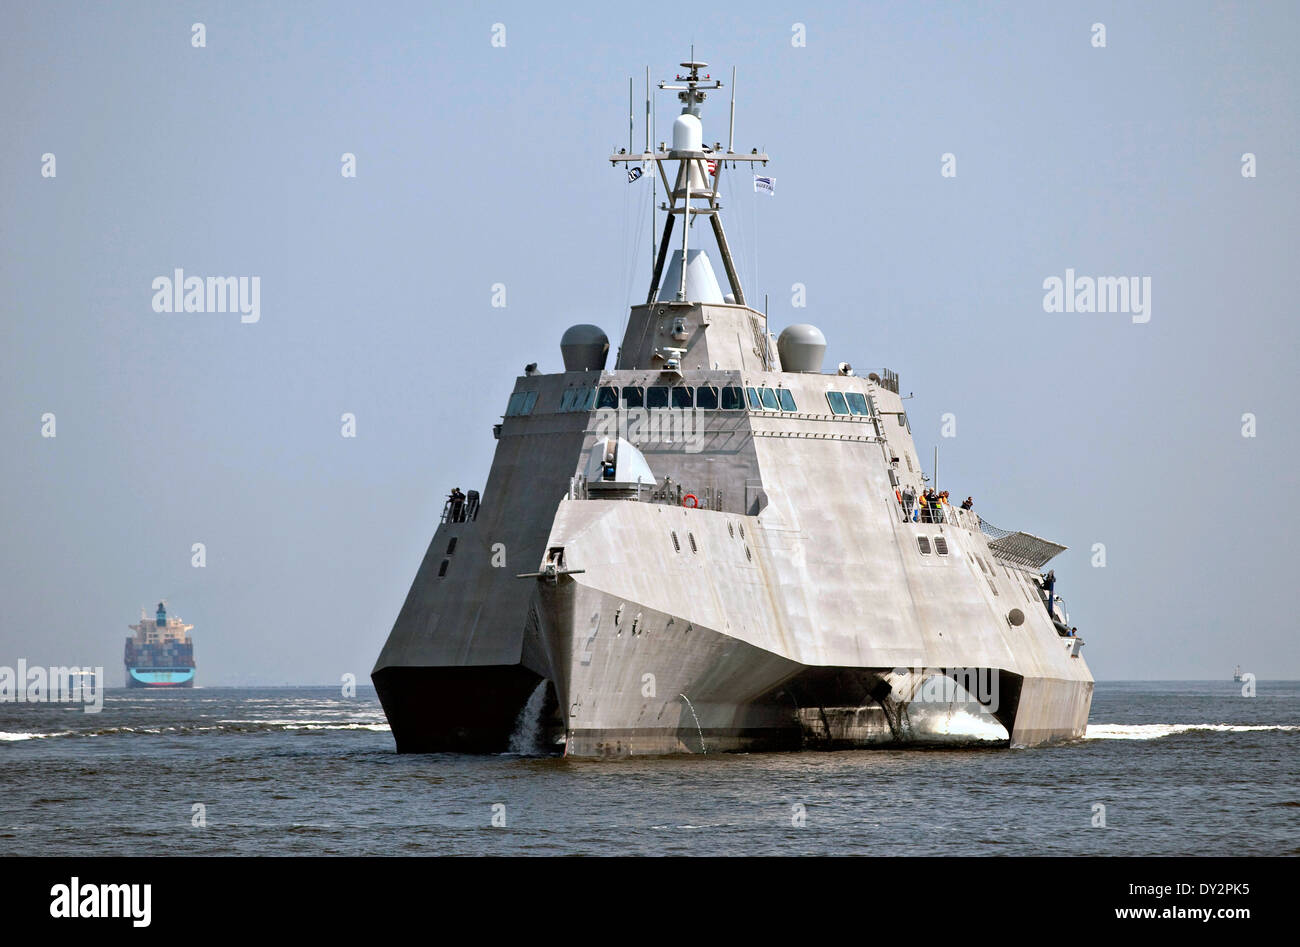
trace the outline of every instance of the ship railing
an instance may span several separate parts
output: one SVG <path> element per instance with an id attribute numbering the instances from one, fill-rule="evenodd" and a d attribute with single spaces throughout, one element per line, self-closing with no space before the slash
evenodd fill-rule
<path id="1" fill-rule="evenodd" d="M 462 495 L 449 495 L 444 505 L 440 520 L 441 524 L 451 524 L 468 522 L 476 520 L 480 507 L 480 493 L 474 489 Z"/>
<path id="2" fill-rule="evenodd" d="M 711 487 L 696 488 L 692 489 L 671 481 L 661 484 L 639 483 L 612 483 L 592 482 L 582 475 L 572 478 L 568 498 L 582 500 L 630 500 L 653 504 L 675 506 L 730 512 L 726 507 L 724 491 Z"/>
<path id="3" fill-rule="evenodd" d="M 931 507 L 921 507 L 914 501 L 910 511 L 904 510 L 903 505 L 894 499 L 892 504 L 901 522 L 929 525 L 938 525 L 942 524 L 958 526 L 973 532 L 980 532 L 982 528 L 982 521 L 979 515 L 972 510 L 967 510 L 960 507 L 947 504 Z"/>

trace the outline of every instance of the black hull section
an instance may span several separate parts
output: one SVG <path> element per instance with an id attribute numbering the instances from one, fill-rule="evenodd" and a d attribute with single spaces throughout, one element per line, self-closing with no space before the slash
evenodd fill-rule
<path id="1" fill-rule="evenodd" d="M 390 724 L 398 753 L 433 753 L 438 752 L 497 753 L 507 751 L 520 711 L 543 678 L 520 665 L 455 667 L 387 667 L 372 674 L 372 680 Z"/>

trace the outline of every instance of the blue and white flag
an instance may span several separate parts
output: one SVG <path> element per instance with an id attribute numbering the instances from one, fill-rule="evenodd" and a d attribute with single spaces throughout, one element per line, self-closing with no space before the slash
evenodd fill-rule
<path id="1" fill-rule="evenodd" d="M 627 174 L 629 183 L 635 182 L 637 180 L 642 176 L 643 170 L 637 167 L 633 167 L 628 170 Z"/>
<path id="2" fill-rule="evenodd" d="M 765 193 L 770 196 L 774 196 L 774 178 L 765 176 L 754 175 L 754 191 L 758 193 Z"/>

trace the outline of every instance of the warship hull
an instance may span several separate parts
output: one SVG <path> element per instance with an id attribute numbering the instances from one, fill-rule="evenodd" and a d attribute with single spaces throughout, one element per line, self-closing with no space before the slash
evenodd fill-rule
<path id="1" fill-rule="evenodd" d="M 773 412 L 718 413 L 701 420 L 699 452 L 684 453 L 681 439 L 641 444 L 645 458 L 680 482 L 749 483 L 749 489 L 706 488 L 713 509 L 688 508 L 671 499 L 605 499 L 573 489 L 572 473 L 583 471 L 602 421 L 595 410 L 506 420 L 481 511 L 475 519 L 440 524 L 372 676 L 401 752 L 506 751 L 528 698 L 545 683 L 544 723 L 568 755 L 589 756 L 828 748 L 953 741 L 955 735 L 926 718 L 950 719 L 954 700 L 930 708 L 922 687 L 937 676 L 974 675 L 993 693 L 957 695 L 961 711 L 981 717 L 980 737 L 1019 747 L 1080 738 L 1085 730 L 1094 685 L 1076 638 L 1062 637 L 1045 608 L 1036 573 L 965 511 L 948 511 L 946 523 L 918 522 L 897 504 L 889 476 L 895 452 L 915 451 L 900 425 L 882 452 L 879 420 L 838 417 L 825 409 L 783 415 Z M 897 394 L 856 378 L 830 382 L 870 390 L 877 419 L 899 405 Z M 786 380 L 799 404 L 824 403 L 825 377 Z M 634 373 L 606 372 L 585 380 L 624 385 L 648 380 Z M 527 381 L 559 401 L 563 375 Z M 563 568 L 518 575 L 549 560 Z"/>
<path id="2" fill-rule="evenodd" d="M 701 104 L 720 85 L 693 56 L 669 86 L 681 104 L 668 147 L 622 150 L 608 159 L 633 182 L 642 176 L 664 183 L 663 226 L 645 304 L 631 306 L 614 370 L 606 370 L 609 339 L 597 325 L 572 325 L 560 339 L 565 371 L 541 375 L 533 363 L 518 377 L 495 435 L 498 444 L 483 495 L 454 490 L 372 675 L 400 752 L 499 752 L 540 730 L 542 746 L 586 757 L 989 740 L 1022 747 L 1082 737 L 1091 703 L 1093 679 L 1042 566 L 1065 547 L 1026 533 L 992 528 L 969 508 L 953 509 L 922 468 L 894 372 L 857 377 L 847 362 L 824 374 L 826 339 L 814 325 L 794 324 L 773 339 L 766 314 L 748 306 L 722 224 L 719 182 L 726 168 L 766 166 L 768 155 L 704 145 Z M 705 252 L 690 242 L 700 215 L 709 222 L 730 290 L 724 295 Z M 669 253 L 678 219 L 680 248 Z M 912 501 L 928 495 L 923 515 Z"/>

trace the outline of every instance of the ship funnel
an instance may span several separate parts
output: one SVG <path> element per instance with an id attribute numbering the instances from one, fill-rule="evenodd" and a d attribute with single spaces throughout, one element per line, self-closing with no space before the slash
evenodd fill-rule
<path id="1" fill-rule="evenodd" d="M 805 372 L 816 373 L 821 371 L 826 348 L 826 341 L 822 332 L 815 326 L 808 324 L 797 324 L 788 327 L 780 334 L 777 344 L 782 370 L 790 372 Z"/>
<path id="2" fill-rule="evenodd" d="M 573 325 L 566 330 L 561 339 L 561 349 L 565 372 L 603 370 L 606 363 L 609 346 L 607 335 L 597 326 L 586 324 Z"/>
<path id="3" fill-rule="evenodd" d="M 721 290 L 707 255 L 702 249 L 690 249 L 688 253 L 688 263 L 686 269 L 686 301 L 699 303 L 720 304 L 724 302 Z M 659 294 L 660 300 L 675 300 L 681 284 L 681 270 L 682 250 L 675 250 L 662 281 Z"/>

